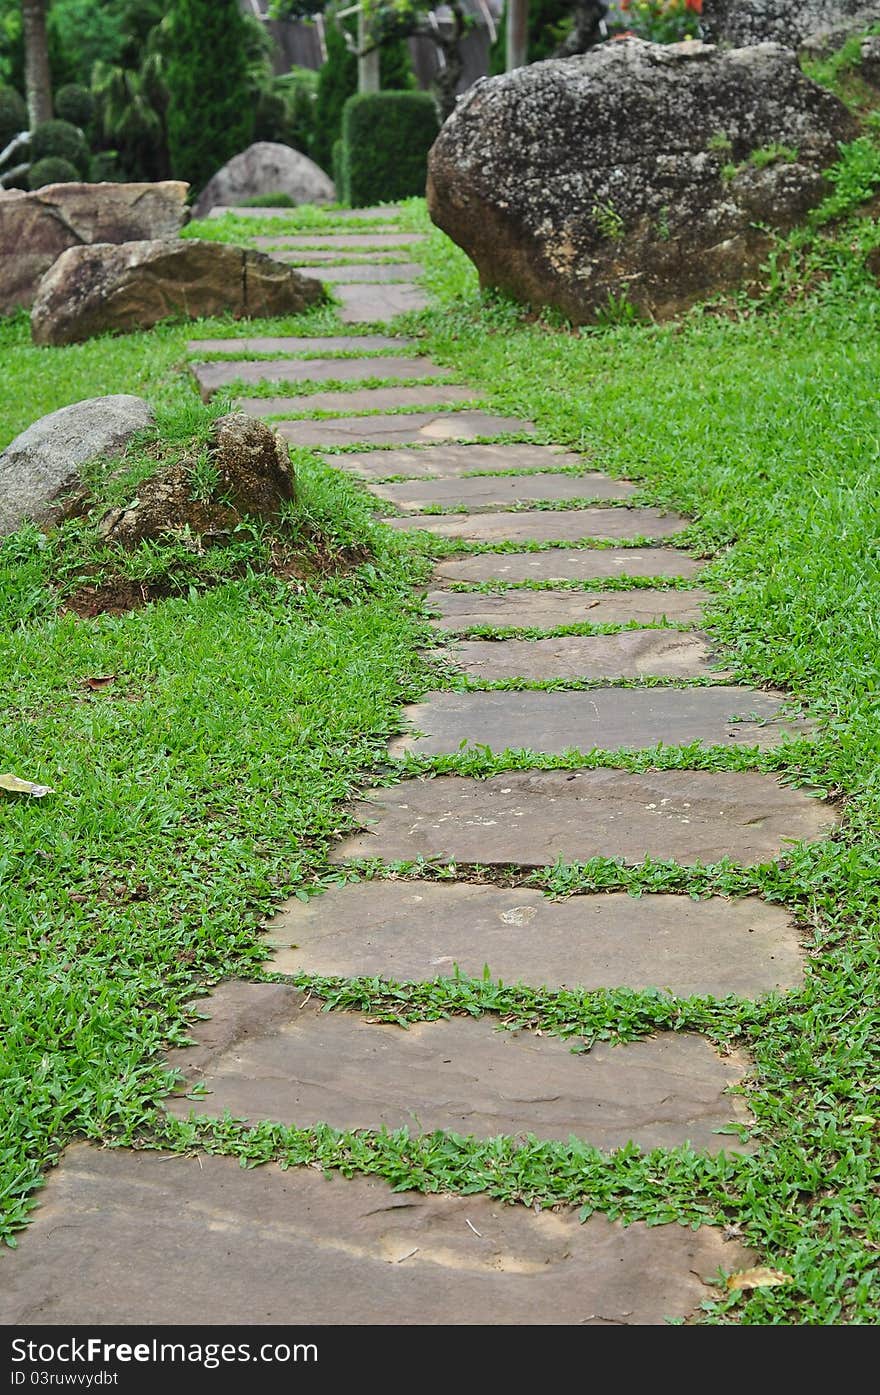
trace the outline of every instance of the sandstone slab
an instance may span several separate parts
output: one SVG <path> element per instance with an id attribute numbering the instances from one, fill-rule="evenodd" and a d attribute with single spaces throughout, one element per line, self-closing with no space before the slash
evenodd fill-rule
<path id="1" fill-rule="evenodd" d="M 831 834 L 838 822 L 830 805 L 757 772 L 659 771 L 636 773 L 607 769 L 576 771 L 510 771 L 482 780 L 451 776 L 405 781 L 395 788 L 364 793 L 350 811 L 365 830 L 343 840 L 331 856 L 335 863 L 357 858 L 380 858 L 386 861 L 425 859 L 491 866 L 544 867 L 558 860 L 583 862 L 595 857 L 608 857 L 639 864 L 645 857 L 674 860 L 682 864 L 711 863 L 727 857 L 743 865 L 766 863 L 781 856 L 793 842 L 819 840 Z"/>
<path id="2" fill-rule="evenodd" d="M 750 896 L 733 902 L 717 897 L 699 901 L 678 895 L 585 894 L 555 901 L 537 890 L 455 882 L 371 880 L 345 885 L 303 902 L 294 898 L 268 923 L 266 939 L 274 952 L 265 967 L 269 972 L 368 977 L 417 982 L 463 974 L 479 979 L 487 965 L 494 980 L 555 988 L 660 988 L 678 996 L 735 994 L 752 998 L 775 989 L 794 989 L 803 982 L 803 959 L 797 932 L 789 912 Z"/>
<path id="3" fill-rule="evenodd" d="M 421 287 L 408 283 L 397 283 L 385 285 L 373 286 L 364 284 L 338 285 L 334 288 L 334 295 L 341 304 L 339 319 L 344 323 L 379 323 L 391 320 L 401 314 L 425 309 L 429 304 L 429 297 Z"/>
<path id="4" fill-rule="evenodd" d="M 279 428 L 286 439 L 293 445 L 308 446 L 339 446 L 363 443 L 376 446 L 427 442 L 439 440 L 462 440 L 508 433 L 526 434 L 534 430 L 533 424 L 519 419 L 498 416 L 475 410 L 466 412 L 412 413 L 404 415 L 379 415 L 312 422 L 282 423 Z"/>
<path id="5" fill-rule="evenodd" d="M 271 1165 L 245 1170 L 235 1158 L 107 1150 L 82 1143 L 66 1150 L 59 1167 L 50 1173 L 33 1221 L 18 1246 L 0 1258 L 0 1322 L 15 1326 L 52 1325 L 329 1325 L 661 1325 L 669 1318 L 686 1318 L 713 1293 L 719 1270 L 734 1272 L 756 1262 L 752 1254 L 711 1227 L 622 1225 L 597 1214 L 581 1225 L 576 1209 L 536 1213 L 524 1206 L 505 1205 L 486 1196 L 429 1195 L 392 1190 L 385 1180 Z"/>
<path id="6" fill-rule="evenodd" d="M 307 233 L 285 236 L 262 236 L 254 238 L 254 244 L 261 249 L 302 250 L 320 250 L 335 254 L 349 250 L 357 250 L 368 252 L 412 245 L 423 240 L 419 234 L 406 233 L 393 228 L 376 228 L 368 231 L 352 233 L 322 233 L 317 230 L 313 233 Z"/>
<path id="7" fill-rule="evenodd" d="M 414 1135 L 441 1130 L 480 1137 L 527 1134 L 565 1141 L 573 1135 L 600 1149 L 611 1150 L 634 1140 L 646 1149 L 690 1144 L 707 1152 L 744 1151 L 742 1143 L 718 1132 L 733 1122 L 748 1124 L 751 1117 L 741 1098 L 725 1092 L 747 1073 L 748 1060 L 735 1052 L 723 1058 L 699 1035 L 669 1033 L 622 1045 L 597 1045 L 581 1055 L 559 1037 L 499 1029 L 490 1017 L 411 1023 L 404 1029 L 352 1012 L 324 1012 L 318 1003 L 288 984 L 224 982 L 199 1007 L 211 1015 L 191 1028 L 194 1044 L 169 1053 L 168 1066 L 181 1071 L 187 1088 L 202 1085 L 209 1093 L 198 1101 L 174 1096 L 167 1105 L 178 1118 L 197 1113 L 218 1116 L 227 1110 L 253 1124 L 266 1118 L 302 1128 L 324 1123 L 339 1129 L 409 1128 Z"/>
<path id="8" fill-rule="evenodd" d="M 207 353 L 298 354 L 317 357 L 331 353 L 393 351 L 416 344 L 416 340 L 377 334 L 360 335 L 313 336 L 260 336 L 223 339 L 213 338 L 188 341 L 187 349 L 191 353 Z"/>
<path id="9" fill-rule="evenodd" d="M 652 748 L 659 743 L 677 746 L 700 742 L 710 746 L 754 746 L 764 750 L 780 744 L 783 738 L 809 735 L 811 726 L 802 715 L 783 715 L 788 701 L 784 695 L 721 685 L 695 688 L 598 688 L 585 691 L 538 691 L 437 692 L 404 709 L 404 717 L 418 735 L 404 735 L 389 743 L 390 756 L 455 754 L 463 744 L 486 747 L 492 751 L 529 750 L 552 754 L 580 751 Z"/>
<path id="10" fill-rule="evenodd" d="M 394 528 L 428 533 L 434 536 L 478 542 L 530 541 L 571 542 L 587 538 L 622 539 L 672 536 L 688 526 L 689 519 L 652 508 L 573 508 L 564 510 L 528 510 L 474 515 L 450 515 L 431 518 L 386 518 L 381 521 Z"/>
<path id="11" fill-rule="evenodd" d="M 446 443 L 438 445 L 399 450 L 389 449 L 380 453 L 346 454 L 344 461 L 333 461 L 352 473 L 364 478 L 379 479 L 397 476 L 418 480 L 456 479 L 469 474 L 502 472 L 512 469 L 540 470 L 566 466 L 583 466 L 583 461 L 580 457 L 559 447 L 524 443 L 486 444 L 464 446 Z"/>
<path id="12" fill-rule="evenodd" d="M 259 417 L 304 415 L 317 411 L 331 412 L 338 417 L 349 413 L 372 412 L 391 412 L 403 409 L 450 406 L 471 402 L 475 393 L 469 388 L 452 385 L 408 386 L 325 391 L 312 394 L 286 397 L 245 398 L 236 401 L 237 409 Z"/>
<path id="13" fill-rule="evenodd" d="M 519 588 L 496 593 L 432 591 L 426 597 L 426 607 L 438 615 L 432 622 L 436 628 L 457 633 L 480 627 L 549 629 L 580 624 L 601 625 L 633 622 L 656 623 L 666 620 L 676 624 L 699 622 L 702 607 L 710 598 L 710 593 L 701 590 L 679 591 L 641 588 L 603 593 L 577 591 L 573 589 L 531 589 Z"/>
<path id="14" fill-rule="evenodd" d="M 276 259 L 298 267 L 304 275 L 310 275 L 327 284 L 394 285 L 414 282 L 422 272 L 423 268 L 415 263 L 375 263 L 365 262 L 346 265 L 334 265 L 308 269 L 309 265 L 294 254 L 276 254 Z"/>
<path id="15" fill-rule="evenodd" d="M 327 203 L 335 201 L 336 191 L 332 181 L 321 168 L 300 151 L 280 142 L 258 141 L 226 162 L 212 177 L 198 198 L 192 215 L 197 218 L 205 218 L 217 205 L 227 208 L 269 194 L 286 194 L 294 205 Z"/>
<path id="16" fill-rule="evenodd" d="M 454 582 L 476 583 L 498 581 L 514 585 L 525 582 L 586 581 L 623 577 L 638 578 L 693 578 L 702 568 L 702 564 L 684 552 L 675 549 L 658 547 L 654 548 L 598 549 L 568 549 L 558 548 L 537 553 L 488 553 L 446 559 L 438 563 L 433 574 L 436 579 Z"/>
<path id="17" fill-rule="evenodd" d="M 444 652 L 470 679 L 490 682 L 517 678 L 536 681 L 559 679 L 629 679 L 647 676 L 673 678 L 722 677 L 712 663 L 712 650 L 705 636 L 671 629 L 625 630 L 614 635 L 568 636 L 540 639 L 466 640 L 452 645 Z"/>
<path id="18" fill-rule="evenodd" d="M 407 513 L 421 513 L 425 508 L 463 506 L 472 513 L 534 502 L 594 499 L 626 500 L 634 493 L 634 485 L 594 472 L 580 475 L 544 472 L 523 476 L 500 476 L 476 477 L 435 482 L 418 480 L 404 483 L 374 484 L 370 486 L 372 493 Z"/>
<path id="19" fill-rule="evenodd" d="M 375 378 L 404 379 L 422 378 L 443 374 L 448 371 L 428 359 L 395 357 L 364 358 L 318 358 L 286 360 L 271 359 L 254 362 L 238 360 L 223 362 L 195 363 L 189 366 L 206 401 L 217 389 L 233 383 L 257 384 L 267 382 L 304 382 L 358 380 Z"/>

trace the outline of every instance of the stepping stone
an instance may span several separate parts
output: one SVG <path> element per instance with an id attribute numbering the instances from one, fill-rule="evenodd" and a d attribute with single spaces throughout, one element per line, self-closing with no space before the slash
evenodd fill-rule
<path id="1" fill-rule="evenodd" d="M 420 235 L 402 232 L 392 228 L 385 227 L 361 232 L 349 233 L 307 233 L 279 236 L 260 236 L 253 239 L 254 245 L 261 250 L 289 250 L 298 249 L 326 253 L 335 257 L 341 252 L 354 249 L 362 249 L 367 252 L 382 249 L 411 246 L 424 240 Z"/>
<path id="2" fill-rule="evenodd" d="M 712 746 L 754 746 L 764 750 L 779 745 L 784 736 L 802 737 L 811 733 L 812 725 L 801 715 L 782 716 L 787 696 L 736 686 L 688 688 L 603 688 L 579 692 L 537 691 L 433 692 L 421 702 L 403 708 L 404 716 L 413 729 L 426 735 L 404 735 L 388 744 L 391 757 L 455 754 L 464 744 L 485 747 L 494 752 L 528 750 L 557 755 L 572 751 L 649 749 L 660 743 L 671 747 L 699 742 Z"/>
<path id="3" fill-rule="evenodd" d="M 650 508 L 575 508 L 564 510 L 539 510 L 470 515 L 455 515 L 430 518 L 383 518 L 383 522 L 393 528 L 427 533 L 434 536 L 478 542 L 575 541 L 587 538 L 610 538 L 669 537 L 687 527 L 689 521 L 681 516 Z"/>
<path id="4" fill-rule="evenodd" d="M 429 306 L 429 297 L 421 287 L 407 282 L 380 286 L 358 284 L 337 286 L 335 290 L 336 299 L 342 303 L 338 318 L 344 323 L 374 323 L 388 321 L 400 314 L 412 311 L 421 311 Z"/>
<path id="5" fill-rule="evenodd" d="M 362 478 L 383 479 L 392 476 L 402 476 L 414 479 L 454 479 L 473 472 L 495 473 L 517 468 L 538 470 L 566 466 L 584 466 L 581 457 L 557 447 L 524 443 L 487 444 L 463 446 L 448 443 L 408 450 L 386 450 L 381 453 L 347 454 L 343 467 Z"/>
<path id="6" fill-rule="evenodd" d="M 289 263 L 299 267 L 320 266 L 331 264 L 342 264 L 350 266 L 374 264 L 377 256 L 397 257 L 401 255 L 408 255 L 405 248 L 394 247 L 365 250 L 329 249 L 323 250 L 309 247 L 296 250 L 295 260 Z M 290 242 L 296 240 L 281 238 L 254 239 L 255 243 L 266 243 L 264 250 L 270 255 L 280 254 L 275 259 L 290 261 L 289 257 L 281 257 L 280 253 L 290 246 Z M 394 239 L 396 245 L 400 239 Z"/>
<path id="7" fill-rule="evenodd" d="M 237 217 L 256 218 L 270 217 L 282 219 L 291 217 L 295 212 L 294 208 L 273 206 L 228 206 L 216 205 L 208 214 L 208 218 L 218 218 L 231 214 Z M 327 213 L 327 223 L 372 218 L 385 218 L 392 219 L 400 216 L 401 208 L 392 204 L 361 209 L 335 210 Z"/>
<path id="8" fill-rule="evenodd" d="M 517 678 L 536 681 L 559 679 L 629 679 L 647 676 L 685 679 L 701 677 L 730 677 L 713 667 L 711 650 L 706 636 L 674 630 L 649 629 L 624 631 L 613 635 L 569 636 L 532 640 L 477 640 L 458 642 L 442 652 L 470 678 L 488 682 Z"/>
<path id="9" fill-rule="evenodd" d="M 166 1101 L 172 1115 L 186 1119 L 193 1113 L 219 1117 L 227 1110 L 253 1124 L 266 1119 L 305 1129 L 323 1123 L 342 1130 L 408 1128 L 413 1135 L 443 1130 L 480 1138 L 533 1133 L 541 1139 L 566 1141 L 573 1135 L 604 1151 L 635 1141 L 646 1149 L 690 1144 L 709 1153 L 750 1151 L 734 1136 L 718 1133 L 731 1123 L 749 1124 L 752 1119 L 741 1097 L 724 1092 L 742 1080 L 751 1063 L 738 1051 L 723 1057 L 703 1038 L 694 1034 L 663 1033 L 650 1039 L 573 1053 L 570 1042 L 549 1035 L 498 1029 L 496 1018 L 456 1018 L 400 1025 L 377 1022 L 364 1013 L 322 1010 L 321 1004 L 289 984 L 238 981 L 224 982 L 198 1007 L 211 1015 L 190 1029 L 194 1044 L 169 1053 L 168 1066 L 182 1071 L 187 1089 L 203 1085 L 209 1094 L 194 1100 L 179 1096 Z"/>
<path id="10" fill-rule="evenodd" d="M 659 547 L 653 548 L 550 550 L 538 553 L 490 553 L 446 559 L 438 563 L 433 573 L 434 579 L 473 583 L 499 581 L 514 585 L 525 582 L 583 581 L 616 577 L 647 578 L 692 578 L 704 565 L 681 550 Z"/>
<path id="11" fill-rule="evenodd" d="M 474 391 L 466 387 L 438 385 L 434 386 L 410 386 L 375 388 L 345 391 L 326 391 L 313 394 L 288 397 L 243 398 L 235 402 L 236 409 L 257 417 L 290 416 L 323 410 L 340 414 L 358 412 L 393 411 L 398 409 L 458 404 L 474 400 Z"/>
<path id="12" fill-rule="evenodd" d="M 359 858 L 412 861 L 416 858 L 490 866 L 546 867 L 558 860 L 584 862 L 599 856 L 640 864 L 645 858 L 674 860 L 681 864 L 712 863 L 728 857 L 741 865 L 762 864 L 782 855 L 792 842 L 821 840 L 833 832 L 838 821 L 829 805 L 760 773 L 673 770 L 638 773 L 607 769 L 580 771 L 508 771 L 484 780 L 450 776 L 405 781 L 391 789 L 365 792 L 349 811 L 366 829 L 343 840 L 330 856 L 335 864 Z"/>
<path id="13" fill-rule="evenodd" d="M 390 350 L 395 351 L 408 346 L 417 346 L 419 341 L 409 338 L 388 336 L 377 334 L 311 337 L 307 336 L 261 336 L 244 338 L 208 339 L 188 341 L 187 350 L 191 353 L 286 353 L 318 356 L 335 352 L 361 352 Z"/>
<path id="14" fill-rule="evenodd" d="M 406 512 L 419 513 L 426 508 L 466 506 L 470 513 L 501 508 L 515 504 L 539 501 L 563 501 L 577 499 L 603 499 L 624 500 L 636 492 L 633 485 L 596 473 L 580 475 L 542 473 L 522 476 L 488 476 L 445 481 L 419 481 L 369 485 L 373 494 Z"/>
<path id="15" fill-rule="evenodd" d="M 757 1257 L 712 1227 L 622 1225 L 596 1213 L 581 1225 L 576 1208 L 541 1212 L 478 1195 L 458 1196 L 400 1192 L 378 1177 L 329 1175 L 310 1167 L 245 1169 L 232 1157 L 139 1152 L 80 1144 L 68 1148 L 41 1192 L 32 1224 L 1 1260 L 0 1321 L 9 1326 L 162 1325 L 326 1325 L 662 1325 L 669 1318 L 685 1319 L 716 1292 L 719 1271 L 735 1272 L 753 1266 Z"/>
<path id="16" fill-rule="evenodd" d="M 797 988 L 803 983 L 803 956 L 790 913 L 750 896 L 732 902 L 719 897 L 698 901 L 682 895 L 584 894 L 556 901 L 534 889 L 449 882 L 372 880 L 336 887 L 303 903 L 292 898 L 267 927 L 267 942 L 275 952 L 264 968 L 274 973 L 351 977 L 376 977 L 415 982 L 454 976 L 456 970 L 479 979 L 487 964 L 493 980 L 549 987 L 663 989 L 678 996 L 735 994 L 752 999 L 771 991 Z"/>
<path id="17" fill-rule="evenodd" d="M 697 623 L 701 616 L 701 609 L 712 597 L 704 590 L 677 591 L 635 588 L 630 590 L 601 593 L 561 589 L 516 589 L 495 593 L 432 591 L 426 597 L 426 609 L 440 613 L 432 622 L 434 628 L 459 633 L 478 627 L 551 629 L 576 624 L 623 624 L 633 621 L 656 623 L 665 620 L 676 623 Z"/>
<path id="18" fill-rule="evenodd" d="M 358 263 L 349 265 L 328 266 L 313 270 L 312 277 L 328 284 L 346 283 L 361 284 L 389 284 L 412 283 L 423 272 L 423 266 L 412 263 Z M 308 270 L 294 255 L 278 255 L 276 259 L 299 268 L 306 275 Z"/>
<path id="19" fill-rule="evenodd" d="M 417 379 L 446 374 L 447 370 L 424 358 L 375 357 L 371 358 L 318 358 L 310 359 L 212 362 L 191 364 L 190 369 L 199 386 L 203 399 L 207 400 L 218 388 L 237 382 L 252 384 L 267 382 L 305 382 L 358 380 L 378 378 Z"/>
<path id="20" fill-rule="evenodd" d="M 507 433 L 526 433 L 534 430 L 533 424 L 519 419 L 497 416 L 476 410 L 467 412 L 429 413 L 413 413 L 406 415 L 381 415 L 309 422 L 284 423 L 279 426 L 281 436 L 295 446 L 341 446 L 363 442 L 375 445 L 400 444 L 440 439 L 464 440 L 483 435 L 489 436 Z M 264 401 L 258 414 L 266 413 Z"/>

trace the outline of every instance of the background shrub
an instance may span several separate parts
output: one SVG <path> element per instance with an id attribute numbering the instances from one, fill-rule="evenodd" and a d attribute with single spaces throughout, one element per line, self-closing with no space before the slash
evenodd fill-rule
<path id="1" fill-rule="evenodd" d="M 89 89 L 78 84 L 68 84 L 59 88 L 55 95 L 54 102 L 55 113 L 57 117 L 79 128 L 87 133 L 91 130 L 95 115 L 95 100 Z"/>
<path id="2" fill-rule="evenodd" d="M 78 182 L 81 177 L 79 170 L 69 161 L 57 156 L 48 156 L 32 164 L 28 176 L 29 188 L 34 191 L 47 185 L 59 183 Z"/>
<path id="3" fill-rule="evenodd" d="M 0 149 L 4 148 L 14 136 L 28 129 L 27 109 L 22 98 L 16 90 L 10 87 L 0 87 Z"/>
<path id="4" fill-rule="evenodd" d="M 254 111 L 247 54 L 250 32 L 236 0 L 171 0 L 168 23 L 166 82 L 169 95 L 167 118 L 168 146 L 173 176 L 189 181 L 197 193 L 223 164 L 253 143 Z"/>
<path id="5" fill-rule="evenodd" d="M 88 144 L 81 130 L 67 121 L 55 119 L 41 124 L 34 129 L 31 138 L 31 161 L 35 164 L 47 158 L 54 157 L 67 162 L 75 168 L 75 177 L 85 178 L 88 172 L 90 155 Z"/>
<path id="6" fill-rule="evenodd" d="M 333 144 L 341 137 L 343 112 L 347 100 L 357 93 L 357 58 L 347 47 L 343 33 L 328 11 L 325 35 L 327 58 L 319 73 L 315 112 L 314 136 L 311 157 L 329 174 L 333 168 Z M 383 90 L 410 90 L 415 81 L 404 39 L 382 44 L 380 51 L 380 82 Z"/>
<path id="7" fill-rule="evenodd" d="M 430 94 L 416 91 L 384 92 L 356 95 L 346 102 L 343 115 L 342 186 L 338 195 L 354 207 L 425 194 L 427 154 L 439 130 L 435 103 Z"/>

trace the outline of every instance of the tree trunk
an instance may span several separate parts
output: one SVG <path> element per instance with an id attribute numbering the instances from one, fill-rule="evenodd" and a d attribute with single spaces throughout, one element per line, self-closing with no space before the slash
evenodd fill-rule
<path id="1" fill-rule="evenodd" d="M 506 0 L 506 71 L 512 71 L 528 62 L 528 22 L 529 0 Z"/>
<path id="2" fill-rule="evenodd" d="M 51 77 L 49 65 L 46 19 L 47 0 L 22 0 L 22 12 L 25 53 L 25 74 L 26 96 L 30 129 L 52 118 L 53 112 Z"/>
<path id="3" fill-rule="evenodd" d="M 372 93 L 380 90 L 380 52 L 378 46 L 369 47 L 370 36 L 363 6 L 358 14 L 358 93 Z"/>

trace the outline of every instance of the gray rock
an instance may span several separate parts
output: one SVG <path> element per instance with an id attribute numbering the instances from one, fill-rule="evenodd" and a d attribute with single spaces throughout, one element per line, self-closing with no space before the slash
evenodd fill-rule
<path id="1" fill-rule="evenodd" d="M 838 99 L 803 76 L 793 51 L 775 43 L 729 51 L 697 43 L 662 46 L 629 39 L 600 46 L 579 58 L 535 64 L 474 85 L 442 128 L 429 159 L 428 199 L 431 216 L 474 260 L 484 287 L 495 287 L 532 306 L 555 306 L 577 323 L 593 321 L 623 296 L 639 314 L 668 319 L 708 295 L 753 283 L 770 242 L 757 223 L 783 230 L 795 225 L 827 191 L 823 171 L 836 159 L 838 142 L 856 135 L 855 121 Z M 772 145 L 797 153 L 757 167 L 749 156 Z"/>
<path id="2" fill-rule="evenodd" d="M 335 185 L 322 169 L 301 152 L 281 143 L 263 141 L 255 143 L 234 157 L 216 172 L 200 195 L 194 209 L 195 218 L 207 217 L 216 206 L 236 206 L 261 195 L 276 193 L 287 194 L 295 204 L 321 204 L 336 201 Z"/>
<path id="3" fill-rule="evenodd" d="M 63 512 L 62 495 L 77 484 L 81 467 L 93 458 L 119 455 L 135 433 L 152 424 L 153 414 L 147 403 L 137 396 L 113 395 L 82 401 L 62 408 L 40 419 L 14 440 L 0 456 L 0 537 L 14 530 L 25 520 L 52 524 Z"/>
<path id="4" fill-rule="evenodd" d="M 34 192 L 9 191 L 0 195 L 0 315 L 32 303 L 42 278 L 61 254 L 70 247 L 100 243 L 116 243 L 176 236 L 189 217 L 186 207 L 187 184 L 176 180 L 156 183 L 73 183 L 50 185 Z"/>
<path id="5" fill-rule="evenodd" d="M 704 0 L 701 25 L 704 36 L 710 42 L 737 47 L 771 41 L 796 49 L 806 42 L 813 51 L 819 48 L 822 38 L 831 47 L 880 20 L 880 2 L 876 0 Z"/>
<path id="6" fill-rule="evenodd" d="M 859 71 L 862 78 L 872 86 L 880 88 L 880 35 L 876 35 L 865 38 L 860 45 L 860 54 Z"/>
<path id="7" fill-rule="evenodd" d="M 171 316 L 204 317 L 230 313 L 237 318 L 297 314 L 325 299 L 322 285 L 256 251 L 219 243 L 193 239 L 128 242 L 74 247 L 62 254 L 41 282 L 31 316 L 34 343 L 57 345 L 80 342 L 100 333 L 142 331 Z"/>

